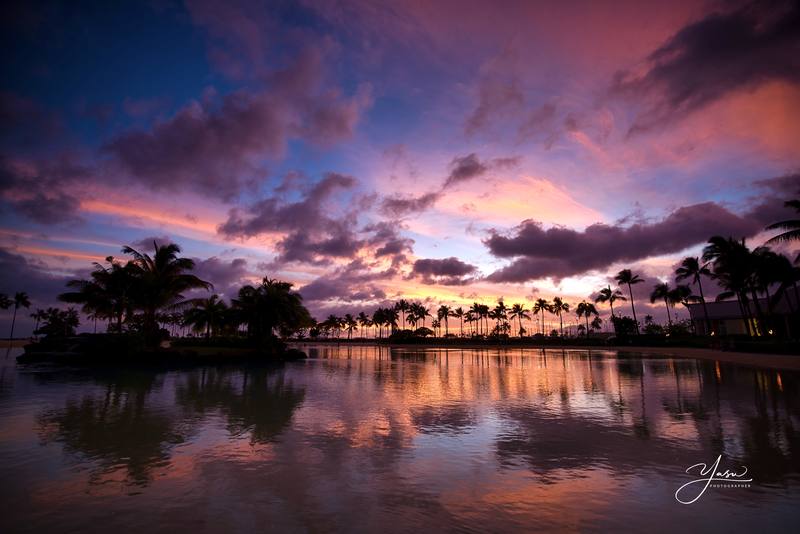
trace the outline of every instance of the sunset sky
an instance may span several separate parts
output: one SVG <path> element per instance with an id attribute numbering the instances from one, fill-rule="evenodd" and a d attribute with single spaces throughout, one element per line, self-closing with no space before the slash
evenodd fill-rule
<path id="1" fill-rule="evenodd" d="M 657 279 L 668 279 L 682 257 L 698 253 L 710 235 L 745 237 L 755 246 L 769 237 L 763 226 L 791 215 L 782 202 L 799 196 L 800 182 L 800 8 L 797 3 L 687 2 L 573 2 L 367 1 L 235 2 L 154 0 L 150 2 L 24 3 L 3 7 L 0 91 L 0 293 L 28 292 L 36 308 L 53 304 L 64 283 L 127 245 L 148 249 L 153 241 L 176 241 L 223 296 L 266 275 L 295 283 L 315 316 L 372 309 L 398 298 L 462 305 L 504 297 L 508 303 L 558 295 L 573 303 L 590 296 L 621 268 L 631 268 L 649 282 L 638 286 L 643 313 L 664 314 L 643 301 Z"/>

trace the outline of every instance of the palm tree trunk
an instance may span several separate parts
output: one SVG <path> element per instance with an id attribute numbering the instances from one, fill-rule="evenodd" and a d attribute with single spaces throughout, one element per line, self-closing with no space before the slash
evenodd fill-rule
<path id="1" fill-rule="evenodd" d="M 614 316 L 613 301 L 613 297 L 611 298 L 609 298 L 609 301 L 611 312 L 612 319 Z"/>
<path id="2" fill-rule="evenodd" d="M 739 304 L 741 314 L 743 323 L 745 327 L 745 331 L 749 337 L 753 335 L 751 331 L 750 323 L 748 315 L 746 312 L 743 301 L 742 296 L 738 291 L 737 294 L 737 300 Z"/>
<path id="3" fill-rule="evenodd" d="M 460 319 L 460 335 L 463 339 L 463 316 L 461 316 Z"/>
<path id="4" fill-rule="evenodd" d="M 632 295 L 632 287 L 630 283 L 628 283 L 629 293 L 631 303 L 633 318 L 635 323 L 637 336 L 638 334 L 639 336 L 639 326 L 635 310 L 634 299 Z"/>
<path id="5" fill-rule="evenodd" d="M 558 317 L 559 315 L 560 329 L 560 335 L 563 339 L 563 318 L 561 313 L 559 310 Z"/>
<path id="6" fill-rule="evenodd" d="M 15 327 L 15 321 L 17 313 L 18 308 L 19 307 L 15 305 L 13 314 L 12 318 L 12 322 L 11 329 L 9 337 L 9 343 L 12 341 Z"/>
<path id="7" fill-rule="evenodd" d="M 589 329 L 588 316 L 588 312 L 585 316 L 586 324 L 586 336 L 588 339 L 589 335 Z"/>
<path id="8" fill-rule="evenodd" d="M 705 335 L 709 335 L 711 329 L 710 324 L 706 302 L 705 300 L 701 282 L 698 276 L 697 282 L 702 304 L 703 305 L 705 324 L 706 322 L 706 330 Z"/>
<path id="9" fill-rule="evenodd" d="M 672 325 L 671 321 L 671 317 L 669 307 L 669 303 L 667 297 L 665 296 L 664 300 L 667 313 L 668 317 L 668 324 L 670 328 Z"/>

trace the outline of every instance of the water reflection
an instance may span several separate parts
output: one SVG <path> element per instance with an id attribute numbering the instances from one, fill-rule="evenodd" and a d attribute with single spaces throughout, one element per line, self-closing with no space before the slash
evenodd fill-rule
<path id="1" fill-rule="evenodd" d="M 1 527 L 44 529 L 57 524 L 74 529 L 86 528 L 99 519 L 130 528 L 185 528 L 190 518 L 198 528 L 252 530 L 268 523 L 275 530 L 374 530 L 445 529 L 466 530 L 652 528 L 653 521 L 669 521 L 670 526 L 712 529 L 781 526 L 799 517 L 794 504 L 800 494 L 799 375 L 690 360 L 644 358 L 637 354 L 602 351 L 426 350 L 362 347 L 308 346 L 310 360 L 275 368 L 207 368 L 180 372 L 70 373 L 11 368 L 0 409 L 4 440 L 0 444 L 0 475 L 17 483 L 0 491 L 15 512 L 0 520 Z M 721 455 L 733 465 L 747 465 L 757 483 L 748 490 L 718 491 L 703 497 L 702 507 L 681 507 L 672 497 L 690 465 Z M 164 511 L 156 519 L 139 513 L 143 506 Z M 102 510 L 91 500 L 104 497 Z"/>

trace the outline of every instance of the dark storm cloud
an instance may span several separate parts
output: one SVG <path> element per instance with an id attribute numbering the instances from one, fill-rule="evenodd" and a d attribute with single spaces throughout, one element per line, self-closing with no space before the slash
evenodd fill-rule
<path id="1" fill-rule="evenodd" d="M 785 80 L 796 83 L 800 80 L 800 5 L 796 2 L 755 2 L 728 12 L 714 13 L 681 29 L 662 46 L 648 56 L 645 73 L 618 72 L 611 92 L 643 99 L 648 107 L 646 111 L 638 116 L 631 129 L 632 133 L 650 128 L 657 124 L 693 112 L 733 91 L 750 88 L 771 80 Z"/>
<path id="2" fill-rule="evenodd" d="M 362 109 L 369 104 L 369 95 L 362 91 L 349 99 L 325 82 L 322 56 L 318 50 L 307 48 L 291 66 L 270 75 L 266 87 L 259 91 L 240 90 L 219 98 L 212 94 L 186 105 L 168 120 L 158 122 L 149 130 L 133 130 L 120 135 L 105 146 L 104 151 L 111 155 L 122 170 L 153 189 L 181 189 L 186 188 L 215 197 L 231 198 L 247 185 L 264 178 L 263 159 L 281 156 L 290 140 L 303 139 L 323 146 L 351 136 Z"/>
<path id="3" fill-rule="evenodd" d="M 455 285 L 463 285 L 472 281 L 471 275 L 474 275 L 477 271 L 477 267 L 466 263 L 455 257 L 440 259 L 420 259 L 415 262 L 412 269 L 411 277 L 417 277 L 421 279 L 423 283 L 430 284 Z"/>
<path id="4" fill-rule="evenodd" d="M 751 236 L 762 230 L 769 217 L 778 212 L 781 201 L 776 197 L 765 199 L 744 215 L 737 215 L 712 202 L 703 203 L 679 208 L 660 221 L 652 223 L 641 222 L 625 227 L 596 223 L 581 231 L 560 227 L 545 228 L 535 221 L 524 221 L 510 236 L 493 232 L 484 242 L 494 256 L 502 258 L 515 258 L 511 264 L 491 274 L 487 279 L 498 282 L 520 282 L 546 277 L 565 277 L 605 268 L 618 261 L 634 261 L 651 256 L 677 252 L 691 246 L 702 243 L 714 235 L 741 237 Z"/>

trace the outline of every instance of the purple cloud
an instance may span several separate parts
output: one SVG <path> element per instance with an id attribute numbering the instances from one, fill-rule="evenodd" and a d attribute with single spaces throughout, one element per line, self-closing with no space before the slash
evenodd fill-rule
<path id="1" fill-rule="evenodd" d="M 636 96 L 649 104 L 647 110 L 636 118 L 630 133 L 647 130 L 660 123 L 688 114 L 733 91 L 750 88 L 771 80 L 782 79 L 795 83 L 800 82 L 800 56 L 797 52 L 800 41 L 800 6 L 795 2 L 780 1 L 765 3 L 749 3 L 742 7 L 728 12 L 716 12 L 681 29 L 663 45 L 648 56 L 645 73 L 619 72 L 612 87 L 612 93 Z"/>
<path id="2" fill-rule="evenodd" d="M 466 263 L 455 257 L 440 259 L 418 259 L 413 265 L 412 271 L 410 276 L 420 278 L 424 284 L 463 285 L 473 280 L 469 276 L 477 273 L 477 267 Z"/>
<path id="3" fill-rule="evenodd" d="M 510 235 L 502 235 L 494 231 L 484 242 L 494 256 L 502 258 L 515 258 L 511 264 L 491 274 L 487 279 L 498 282 L 521 282 L 546 277 L 562 277 L 576 275 L 589 271 L 606 268 L 618 261 L 634 261 L 651 256 L 676 252 L 705 241 L 712 235 L 751 236 L 763 229 L 764 223 L 756 213 L 764 210 L 767 204 L 756 207 L 750 214 L 739 216 L 712 202 L 708 202 L 679 208 L 660 221 L 653 223 L 640 222 L 626 227 L 596 223 L 581 231 L 560 227 L 545 228 L 535 221 L 525 221 Z"/>

